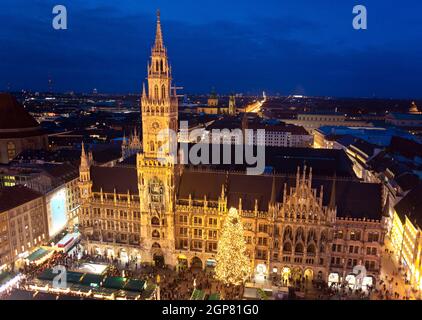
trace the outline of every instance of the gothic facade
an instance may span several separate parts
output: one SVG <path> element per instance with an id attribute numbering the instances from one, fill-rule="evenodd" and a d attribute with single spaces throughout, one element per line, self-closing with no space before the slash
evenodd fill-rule
<path id="1" fill-rule="evenodd" d="M 232 206 L 239 211 L 244 225 L 248 256 L 255 275 L 277 275 L 286 279 L 317 278 L 328 280 L 331 272 L 338 274 L 339 279 L 351 274 L 355 265 L 365 265 L 369 276 L 378 278 L 384 233 L 380 186 L 372 184 L 363 184 L 358 181 L 334 176 L 328 177 L 313 177 L 312 168 L 298 165 L 296 174 L 278 173 L 249 176 L 244 172 L 207 169 L 174 165 L 168 145 L 171 134 L 164 134 L 168 128 L 177 132 L 178 122 L 178 106 L 176 93 L 171 89 L 171 72 L 158 15 L 156 36 L 148 69 L 148 88 L 144 85 L 141 100 L 142 126 L 142 152 L 137 153 L 135 166 L 98 167 L 93 165 L 83 148 L 81 158 L 79 183 L 81 202 L 79 221 L 85 247 L 94 253 L 127 260 L 170 265 L 176 267 L 196 266 L 204 268 L 213 266 L 221 230 L 227 212 Z M 371 194 L 371 204 L 358 202 L 361 192 Z"/>

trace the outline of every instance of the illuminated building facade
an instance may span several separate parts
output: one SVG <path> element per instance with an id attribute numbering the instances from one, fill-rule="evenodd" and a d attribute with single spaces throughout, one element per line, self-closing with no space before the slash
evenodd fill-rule
<path id="1" fill-rule="evenodd" d="M 159 264 L 167 264 L 180 268 L 191 266 L 204 267 L 214 265 L 222 226 L 230 208 L 236 208 L 241 216 L 248 255 L 253 273 L 258 276 L 278 275 L 288 280 L 305 278 L 326 280 L 332 271 L 344 279 L 356 264 L 368 265 L 368 276 L 376 279 L 379 273 L 380 253 L 384 237 L 384 222 L 381 205 L 381 187 L 375 184 L 363 184 L 356 180 L 332 177 L 313 176 L 311 168 L 302 165 L 298 166 L 296 174 L 279 173 L 250 176 L 243 172 L 197 168 L 173 164 L 165 143 L 171 136 L 159 134 L 161 129 L 172 129 L 177 131 L 177 95 L 171 92 L 171 74 L 162 37 L 160 21 L 158 16 L 156 37 L 148 70 L 148 91 L 144 86 L 141 101 L 143 128 L 143 151 L 137 154 L 136 167 L 125 166 L 103 167 L 95 166 L 83 148 L 81 158 L 79 183 L 81 202 L 79 221 L 85 247 L 90 252 L 120 259 Z M 367 201 L 362 202 L 362 195 L 368 196 Z M 352 245 L 359 248 L 350 250 Z"/>
<path id="2" fill-rule="evenodd" d="M 44 206 L 44 199 L 42 194 L 20 185 L 17 186 L 0 189 L 0 267 L 11 263 L 28 254 L 34 249 L 47 241 L 48 237 L 48 230 Z"/>
<path id="3" fill-rule="evenodd" d="M 415 290 L 422 290 L 422 230 L 420 227 L 422 223 L 420 219 L 420 213 L 422 209 L 422 202 L 420 198 L 422 190 L 422 184 L 419 184 L 416 188 L 411 191 L 395 205 L 394 209 L 392 225 L 390 233 L 390 238 L 394 253 L 394 257 L 401 265 L 406 275 L 407 279 Z"/>

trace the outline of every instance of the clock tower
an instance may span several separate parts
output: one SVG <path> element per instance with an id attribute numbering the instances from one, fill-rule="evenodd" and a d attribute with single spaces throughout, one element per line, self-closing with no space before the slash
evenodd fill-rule
<path id="1" fill-rule="evenodd" d="M 175 191 L 174 163 L 172 153 L 172 144 L 177 142 L 178 101 L 175 90 L 171 91 L 171 68 L 168 62 L 167 51 L 164 45 L 160 20 L 160 14 L 158 10 L 155 42 L 151 52 L 151 58 L 147 67 L 147 88 L 143 85 L 141 101 L 143 152 L 138 154 L 137 159 L 138 184 L 140 197 L 141 215 L 141 240 L 143 260 L 156 263 L 175 264 L 174 251 L 175 247 L 174 230 Z"/>

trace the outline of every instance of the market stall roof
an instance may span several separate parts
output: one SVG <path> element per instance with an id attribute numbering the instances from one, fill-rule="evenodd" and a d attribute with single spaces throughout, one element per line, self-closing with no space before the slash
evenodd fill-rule
<path id="1" fill-rule="evenodd" d="M 28 256 L 27 259 L 28 261 L 33 262 L 34 262 L 46 256 L 52 250 L 48 250 L 45 248 L 39 247 L 41 248 L 39 248 Z"/>
<path id="2" fill-rule="evenodd" d="M 214 293 L 210 295 L 208 299 L 209 300 L 220 300 L 220 294 L 218 293 Z"/>
<path id="3" fill-rule="evenodd" d="M 190 300 L 204 300 L 205 296 L 205 293 L 201 290 L 197 289 L 196 288 L 193 292 Z"/>
<path id="4" fill-rule="evenodd" d="M 100 275 L 92 274 L 85 274 L 81 281 L 82 284 L 90 286 L 94 285 L 99 286 L 103 280 L 104 276 Z"/>
<path id="5" fill-rule="evenodd" d="M 12 279 L 14 276 L 14 274 L 10 272 L 4 272 L 0 273 L 0 286 L 5 283 Z"/>
<path id="6" fill-rule="evenodd" d="M 53 269 L 47 268 L 49 269 L 45 269 L 37 278 L 41 280 L 43 280 L 52 281 L 57 274 L 54 274 L 52 270 Z"/>
<path id="7" fill-rule="evenodd" d="M 66 278 L 67 282 L 72 283 L 79 283 L 81 280 L 82 276 L 84 276 L 84 273 L 78 272 L 70 271 L 68 272 L 67 273 Z"/>
<path id="8" fill-rule="evenodd" d="M 102 286 L 106 288 L 121 290 L 124 288 L 127 281 L 127 279 L 122 277 L 107 277 L 103 283 Z"/>
<path id="9" fill-rule="evenodd" d="M 127 283 L 124 288 L 124 290 L 136 292 L 141 292 L 145 289 L 146 285 L 146 281 L 138 279 L 130 279 Z"/>

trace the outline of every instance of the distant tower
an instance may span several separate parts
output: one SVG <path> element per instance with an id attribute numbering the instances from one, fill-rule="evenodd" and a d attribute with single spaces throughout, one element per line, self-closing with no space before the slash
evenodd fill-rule
<path id="1" fill-rule="evenodd" d="M 49 93 L 53 93 L 53 81 L 50 73 L 49 75 L 48 78 L 48 87 Z"/>
<path id="2" fill-rule="evenodd" d="M 215 88 L 213 87 L 210 95 L 208 99 L 208 106 L 215 107 L 218 105 L 218 99 L 217 95 L 215 91 Z"/>
<path id="3" fill-rule="evenodd" d="M 127 139 L 125 135 L 124 135 L 122 143 L 122 158 L 125 159 L 129 158 L 129 157 L 142 151 L 142 143 L 137 131 L 136 126 L 134 130 L 132 133 L 129 137 L 129 139 Z"/>
<path id="4" fill-rule="evenodd" d="M 233 93 L 231 96 L 230 94 L 229 101 L 229 114 L 231 115 L 235 115 L 236 113 L 236 103 L 235 96 Z"/>
<path id="5" fill-rule="evenodd" d="M 80 193 L 82 201 L 87 201 L 87 200 L 91 195 L 92 182 L 90 178 L 90 168 L 92 160 L 92 155 L 85 152 L 85 147 L 83 141 L 82 144 L 81 157 L 79 171 L 80 175 L 79 180 L 79 185 Z"/>
<path id="6" fill-rule="evenodd" d="M 412 114 L 418 114 L 420 113 L 417 106 L 415 102 L 413 101 L 411 104 L 410 108 L 409 109 L 409 113 Z"/>

